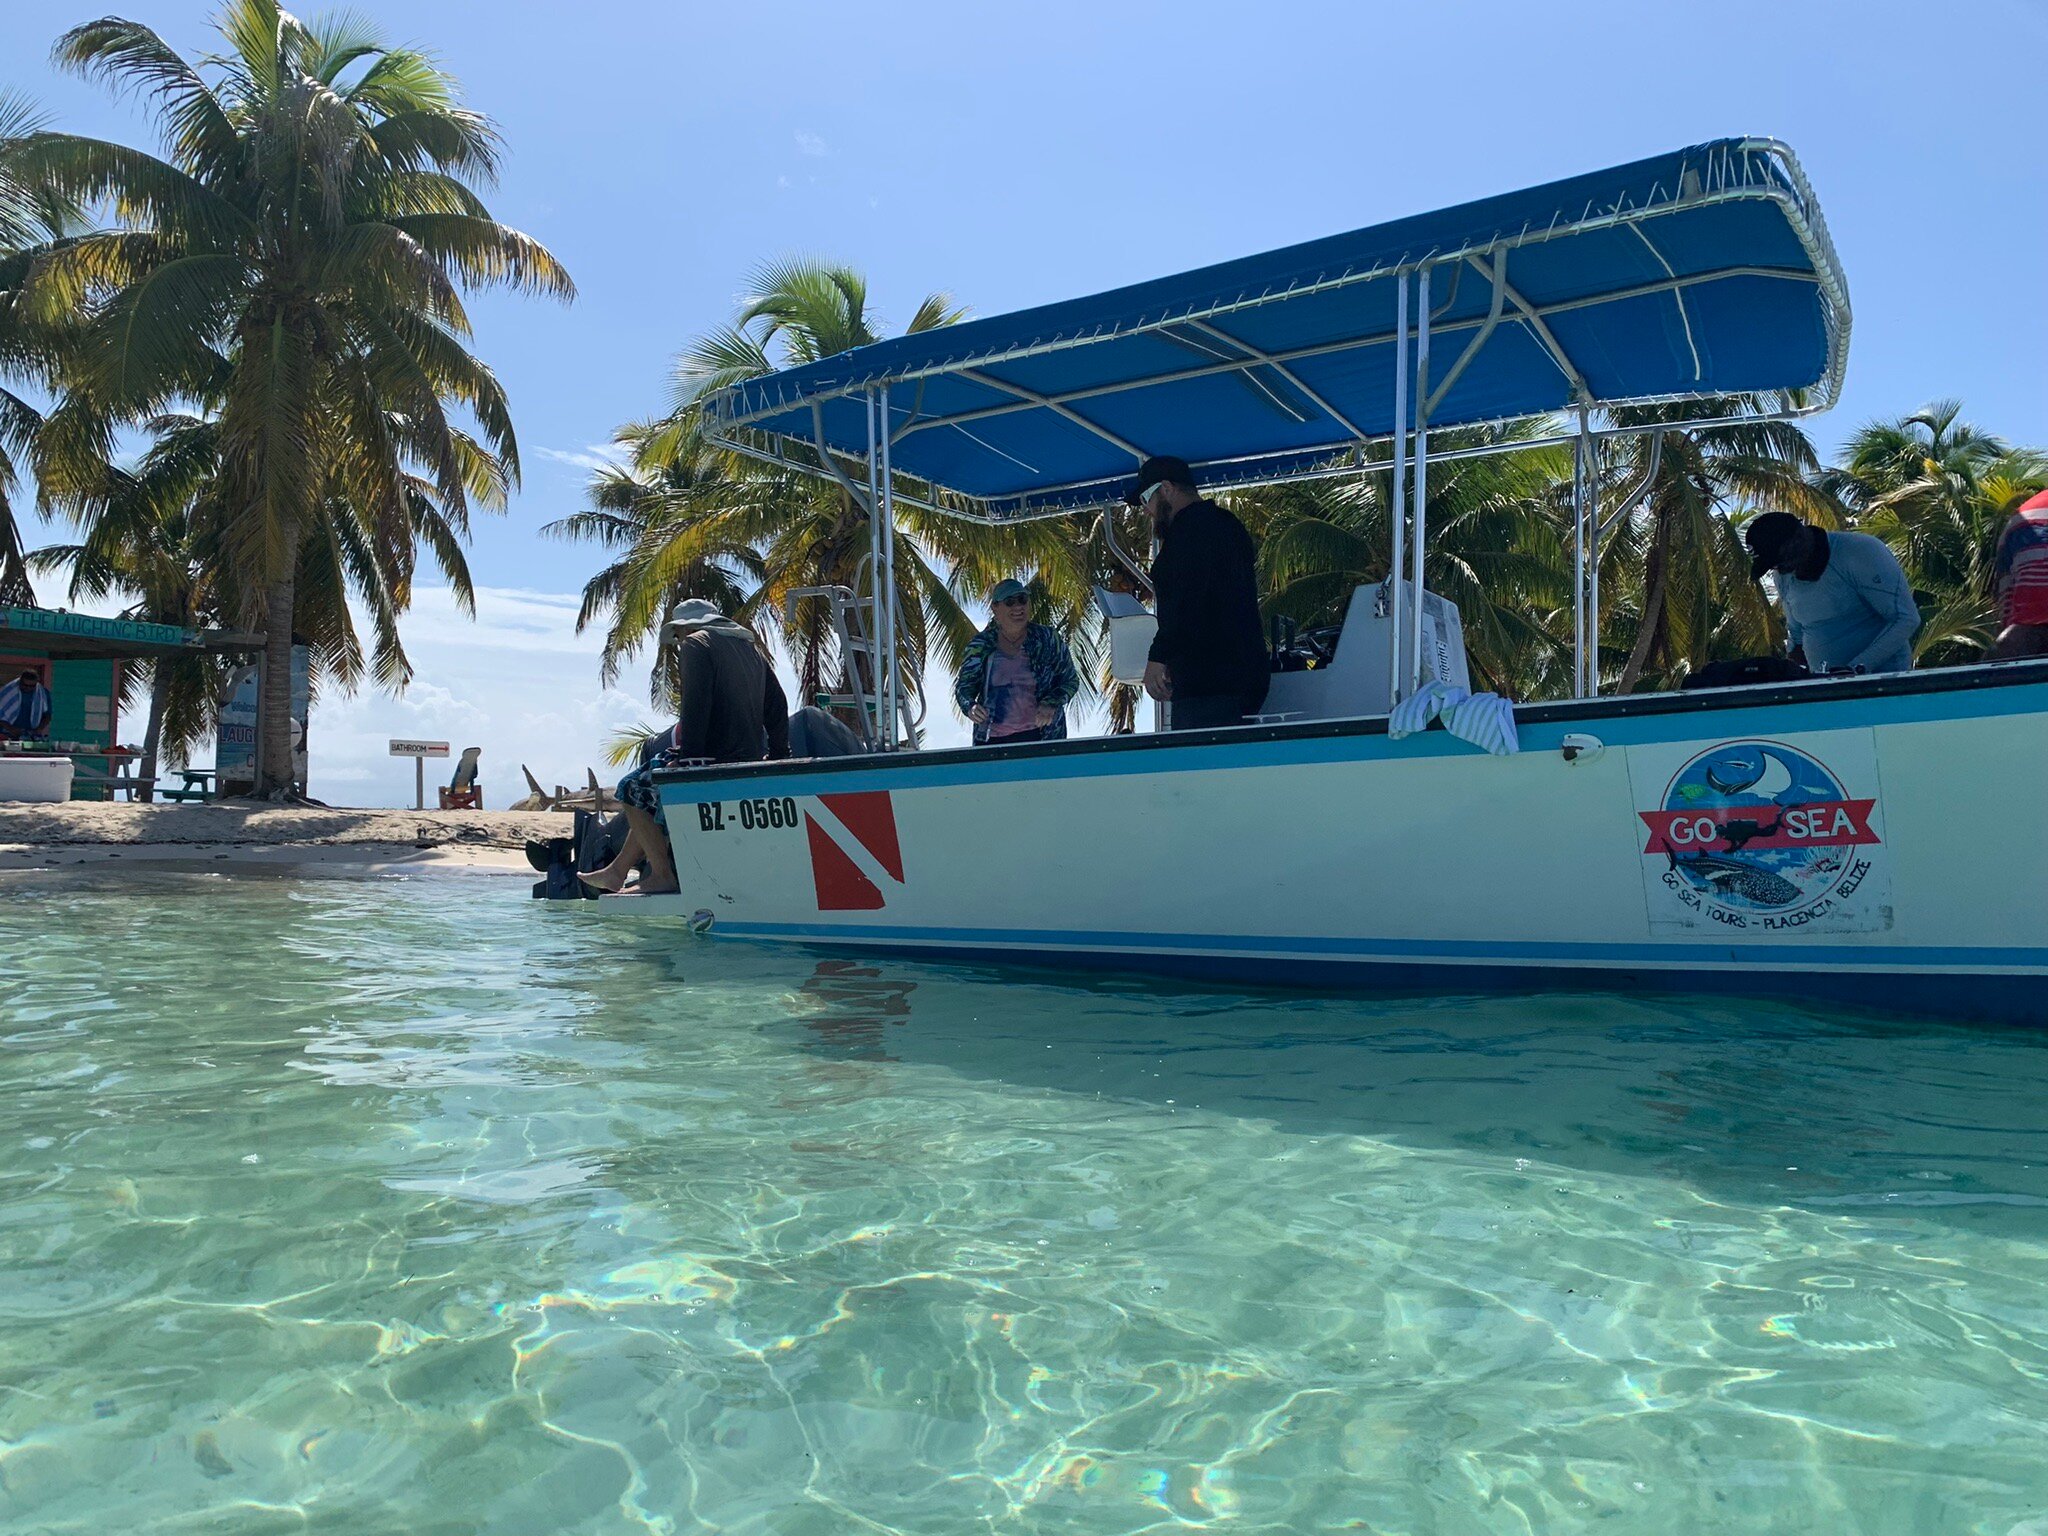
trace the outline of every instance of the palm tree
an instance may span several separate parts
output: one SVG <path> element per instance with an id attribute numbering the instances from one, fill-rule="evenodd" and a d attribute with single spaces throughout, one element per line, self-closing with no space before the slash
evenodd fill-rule
<path id="1" fill-rule="evenodd" d="M 23 394 L 6 386 L 18 383 L 46 393 L 54 391 L 72 336 L 65 326 L 33 320 L 23 299 L 22 286 L 34 265 L 33 251 L 62 235 L 76 213 L 51 196 L 19 164 L 25 144 L 46 125 L 34 106 L 24 98 L 0 91 L 0 604 L 33 604 L 33 595 L 13 503 L 23 460 L 32 454 L 43 421 L 40 413 Z"/>
<path id="2" fill-rule="evenodd" d="M 800 588 L 834 586 L 871 593 L 869 522 L 862 502 L 836 485 L 716 448 L 703 435 L 699 408 L 709 394 L 731 384 L 874 342 L 884 333 L 869 305 L 866 280 L 849 268 L 798 260 L 763 267 L 735 321 L 691 342 L 680 357 L 673 408 L 660 420 L 623 429 L 617 438 L 627 467 L 599 472 L 591 482 L 588 510 L 550 526 L 560 536 L 597 540 L 625 553 L 588 583 L 579 626 L 606 620 L 606 668 L 654 636 L 670 601 L 685 595 L 714 596 L 779 640 L 794 662 L 801 696 L 809 700 L 832 676 L 847 689 L 855 659 L 837 655 L 824 602 L 790 596 Z M 991 528 L 899 506 L 897 563 L 904 687 L 917 692 L 928 656 L 956 665 L 975 627 L 963 607 L 1003 576 L 1031 572 L 1052 618 L 1073 634 L 1088 625 L 1086 565 L 1064 520 Z M 947 296 L 935 293 L 919 303 L 907 329 L 914 332 L 952 323 L 963 313 Z M 662 698 L 667 686 L 658 672 L 653 689 Z"/>
<path id="3" fill-rule="evenodd" d="M 120 226 L 49 243 L 30 283 L 43 314 L 79 313 L 89 325 L 66 398 L 45 433 L 45 480 L 76 501 L 88 498 L 115 431 L 187 402 L 215 417 L 219 434 L 220 556 L 245 620 L 266 630 L 258 793 L 285 794 L 291 785 L 289 659 L 305 589 L 317 589 L 327 631 L 306 636 L 342 683 L 352 684 L 363 663 L 340 593 L 352 585 L 373 614 L 377 681 L 396 687 L 409 675 L 393 621 L 409 600 L 415 547 L 423 542 L 456 584 L 469 507 L 495 504 L 518 475 L 517 445 L 501 385 L 472 352 L 461 290 L 494 284 L 569 299 L 572 282 L 542 245 L 494 220 L 475 190 L 494 175 L 499 141 L 489 121 L 461 105 L 455 82 L 423 53 L 390 46 L 349 16 L 306 25 L 269 0 L 228 0 L 218 22 L 227 49 L 196 68 L 140 23 L 110 17 L 71 30 L 55 47 L 60 65 L 148 97 L 165 132 L 166 159 L 106 141 L 46 132 L 29 135 L 17 163 L 52 196 L 114 211 Z"/>
<path id="4" fill-rule="evenodd" d="M 79 543 L 41 548 L 28 558 L 36 570 L 70 570 L 68 594 L 72 601 L 130 598 L 123 617 L 190 629 L 224 621 L 217 543 L 223 516 L 218 473 L 219 435 L 217 424 L 191 417 L 167 417 L 150 424 L 155 439 L 133 469 L 106 468 L 104 488 L 93 500 L 96 511 Z M 139 771 L 146 800 L 161 757 L 182 762 L 214 727 L 229 668 L 214 657 L 160 658 L 152 663 L 149 709 Z"/>
<path id="5" fill-rule="evenodd" d="M 1868 423 L 1849 439 L 1838 465 L 1822 473 L 1820 482 L 1850 510 L 1859 529 L 1884 539 L 1901 561 L 1920 603 L 1924 624 L 1915 639 L 1916 662 L 1951 666 L 1980 659 L 1998 632 L 1993 564 L 1998 539 L 2011 512 L 2048 479 L 2048 458 L 2033 450 L 2017 449 L 1961 419 L 1961 403 L 1945 399 L 1897 420 Z"/>
<path id="6" fill-rule="evenodd" d="M 683 598 L 706 598 L 728 614 L 752 623 L 763 574 L 762 559 L 745 543 L 711 547 L 686 537 L 690 522 L 736 488 L 720 461 L 697 438 L 670 439 L 658 454 L 647 453 L 645 444 L 663 431 L 663 423 L 631 423 L 615 436 L 628 461 L 595 471 L 587 488 L 588 508 L 544 526 L 548 536 L 596 543 L 617 555 L 585 583 L 577 621 L 578 634 L 599 621 L 606 623 L 599 675 L 606 686 L 615 683 L 626 659 L 658 632 L 668 611 Z M 670 712 L 677 707 L 679 686 L 672 652 L 658 646 L 649 686 L 649 701 Z"/>
<path id="7" fill-rule="evenodd" d="M 1790 421 L 1761 421 L 1686 430 L 1675 423 L 1680 407 L 1646 407 L 1612 413 L 1613 425 L 1640 430 L 1620 440 L 1600 468 L 1608 499 L 1641 482 L 1657 427 L 1667 422 L 1657 474 L 1645 495 L 1626 512 L 1603 556 L 1603 612 L 1601 633 L 1603 658 L 1623 657 L 1612 688 L 1631 693 L 1646 679 L 1666 689 L 1709 660 L 1777 650 L 1777 620 L 1762 589 L 1751 579 L 1737 519 L 1765 510 L 1785 510 L 1823 527 L 1836 525 L 1843 509 L 1817 480 L 1818 456 L 1803 430 Z M 1715 401 L 1705 408 L 1716 414 L 1779 408 L 1789 403 L 1774 396 Z"/>

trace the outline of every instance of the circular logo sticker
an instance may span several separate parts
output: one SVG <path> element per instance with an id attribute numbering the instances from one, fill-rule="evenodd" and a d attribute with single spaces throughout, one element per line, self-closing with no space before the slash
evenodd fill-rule
<path id="1" fill-rule="evenodd" d="M 1639 812 L 1650 833 L 1643 853 L 1666 863 L 1665 885 L 1721 921 L 1744 927 L 1750 917 L 1789 919 L 1763 926 L 1788 926 L 1832 908 L 1845 883 L 1868 866 L 1853 855 L 1857 846 L 1879 842 L 1870 822 L 1875 799 L 1852 799 L 1841 779 L 1818 759 L 1799 749 L 1775 741 L 1753 740 L 1721 744 L 1690 759 L 1670 780 L 1657 810 Z"/>

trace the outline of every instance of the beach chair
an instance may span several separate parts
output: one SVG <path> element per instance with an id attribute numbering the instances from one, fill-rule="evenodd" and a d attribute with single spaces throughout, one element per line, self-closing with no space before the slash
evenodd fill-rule
<path id="1" fill-rule="evenodd" d="M 444 810 L 453 809 L 482 809 L 482 791 L 478 779 L 478 764 L 481 748 L 472 746 L 463 750 L 449 785 L 439 791 L 439 808 Z"/>

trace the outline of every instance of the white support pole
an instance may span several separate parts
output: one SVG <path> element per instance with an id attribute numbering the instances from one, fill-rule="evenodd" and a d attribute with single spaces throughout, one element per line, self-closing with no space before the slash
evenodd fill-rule
<path id="1" fill-rule="evenodd" d="M 863 626 L 868 644 L 867 662 L 869 673 L 867 692 L 870 709 L 870 731 L 876 743 L 886 750 L 894 743 L 882 702 L 885 640 L 883 624 L 883 549 L 878 487 L 879 462 L 875 393 L 870 389 L 863 394 L 866 411 L 867 444 L 866 455 L 870 549 L 869 568 L 871 589 L 867 623 Z"/>
<path id="2" fill-rule="evenodd" d="M 886 638 L 883 645 L 884 680 L 881 697 L 889 724 L 885 742 L 892 748 L 897 745 L 903 723 L 901 666 L 898 654 L 899 610 L 895 563 L 896 540 L 890 440 L 889 389 L 885 382 L 876 394 L 879 493 L 876 504 L 883 556 L 878 590 L 883 602 L 882 630 Z"/>
<path id="3" fill-rule="evenodd" d="M 1416 348 L 1414 399 L 1415 418 L 1413 467 L 1411 562 L 1412 570 L 1412 606 L 1409 666 L 1411 690 L 1420 690 L 1423 678 L 1425 563 L 1427 536 L 1427 464 L 1431 273 L 1426 264 L 1418 271 L 1415 322 Z"/>
<path id="4" fill-rule="evenodd" d="M 1397 285 L 1391 492 L 1388 505 L 1391 536 L 1389 576 L 1389 711 L 1404 695 L 1402 663 L 1403 604 L 1402 600 L 1405 553 L 1408 410 L 1408 307 L 1409 278 L 1405 272 L 1396 273 Z"/>
<path id="5" fill-rule="evenodd" d="M 1574 469 L 1572 485 L 1573 511 L 1573 698 L 1586 697 L 1587 646 L 1586 627 L 1587 542 L 1586 529 L 1587 484 L 1590 477 L 1590 443 L 1587 412 L 1582 405 L 1578 410 L 1579 428 L 1574 447 Z"/>
<path id="6" fill-rule="evenodd" d="M 1601 689 L 1600 660 L 1600 566 L 1602 542 L 1598 441 L 1587 435 L 1587 458 L 1588 462 L 1586 524 L 1588 544 L 1587 611 L 1586 625 L 1587 647 L 1587 697 L 1598 697 Z"/>

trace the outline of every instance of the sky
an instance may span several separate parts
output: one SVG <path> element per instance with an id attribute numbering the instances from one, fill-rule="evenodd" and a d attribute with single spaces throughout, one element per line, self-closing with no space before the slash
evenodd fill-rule
<path id="1" fill-rule="evenodd" d="M 1848 276 L 1855 320 L 1844 399 L 1809 428 L 1830 452 L 1861 422 L 1957 396 L 1978 425 L 2021 441 L 2048 443 L 2048 156 L 2041 153 L 2048 0 L 1958 0 L 1938 8 L 1879 0 L 1599 1 L 1542 7 L 1496 0 L 1321 3 L 915 3 L 730 5 L 623 0 L 354 0 L 392 38 L 434 51 L 502 130 L 507 154 L 493 212 L 549 245 L 579 284 L 571 306 L 490 294 L 473 303 L 478 348 L 509 389 L 526 473 L 506 516 L 481 520 L 470 561 L 483 591 L 473 625 L 431 591 L 404 632 L 418 672 L 408 696 L 324 701 L 312 726 L 313 793 L 341 803 L 410 803 L 412 766 L 383 756 L 385 737 L 421 732 L 483 745 L 488 804 L 513 797 L 522 759 L 551 784 L 596 763 L 594 728 L 651 715 L 633 677 L 625 695 L 599 696 L 594 641 L 573 635 L 574 597 L 598 552 L 541 538 L 540 526 L 577 508 L 584 479 L 619 423 L 663 409 L 673 357 L 691 337 L 728 320 L 761 263 L 790 255 L 824 256 L 865 270 L 883 320 L 900 324 L 936 288 L 986 315 L 1135 281 L 1734 134 L 1775 135 L 1794 147 L 1813 182 Z M 108 10 L 148 23 L 189 56 L 208 50 L 212 0 L 37 0 L 0 7 L 0 84 L 34 95 L 65 129 L 150 143 L 146 114 L 44 63 L 59 30 Z M 961 729 L 936 702 L 941 740 Z"/>

